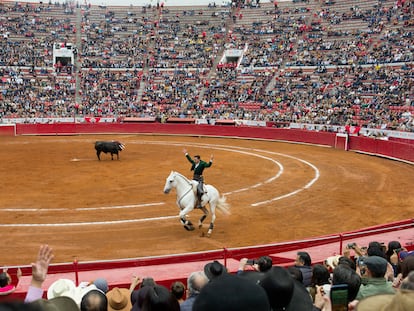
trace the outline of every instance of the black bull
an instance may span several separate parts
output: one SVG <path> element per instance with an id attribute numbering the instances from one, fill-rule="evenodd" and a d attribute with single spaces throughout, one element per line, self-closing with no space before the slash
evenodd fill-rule
<path id="1" fill-rule="evenodd" d="M 125 147 L 123 144 L 117 141 L 96 141 L 95 144 L 96 153 L 99 160 L 101 160 L 100 157 L 101 152 L 108 153 L 112 154 L 111 155 L 111 159 L 113 160 L 113 155 L 116 154 L 117 156 L 118 161 L 119 159 L 119 151 L 122 151 Z"/>

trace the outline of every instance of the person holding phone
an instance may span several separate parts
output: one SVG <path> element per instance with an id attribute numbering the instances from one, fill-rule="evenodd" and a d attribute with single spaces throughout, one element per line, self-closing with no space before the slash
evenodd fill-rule
<path id="1" fill-rule="evenodd" d="M 392 282 L 388 281 L 385 277 L 387 271 L 388 263 L 386 259 L 382 257 L 376 256 L 367 256 L 364 261 L 365 270 L 363 282 L 358 292 L 356 299 L 359 300 L 363 299 L 363 298 L 379 294 L 395 294 L 395 290 L 392 285 Z"/>
<path id="2" fill-rule="evenodd" d="M 314 303 L 314 311 L 324 310 L 325 311 L 331 311 L 333 307 L 337 310 L 354 310 L 353 303 L 355 304 L 359 301 L 355 300 L 361 285 L 361 278 L 352 267 L 350 267 L 348 263 L 339 263 L 332 272 L 332 285 L 327 291 L 325 286 L 317 286 Z M 344 301 L 345 294 L 347 299 L 346 304 Z M 334 288 L 333 291 L 331 295 L 331 288 Z M 346 294 L 344 291 L 346 286 Z M 345 309 L 345 305 L 347 305 L 347 309 Z"/>
<path id="3" fill-rule="evenodd" d="M 265 272 L 271 269 L 273 264 L 272 259 L 271 257 L 267 256 L 261 256 L 261 257 L 257 259 L 258 260 L 252 259 L 242 258 L 239 262 L 239 267 L 237 273 L 237 274 L 241 274 L 246 270 L 246 266 L 250 266 L 254 270 L 260 272 Z"/>

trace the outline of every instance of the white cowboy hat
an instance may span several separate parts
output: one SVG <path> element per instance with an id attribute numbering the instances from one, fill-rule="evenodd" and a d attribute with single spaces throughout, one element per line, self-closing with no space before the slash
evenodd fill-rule
<path id="1" fill-rule="evenodd" d="M 72 298 L 76 303 L 77 301 L 78 291 L 75 284 L 72 280 L 68 279 L 58 279 L 58 280 L 52 283 L 49 287 L 47 291 L 47 298 L 50 299 L 57 297 L 64 296 Z"/>
<path id="2" fill-rule="evenodd" d="M 85 287 L 80 287 L 82 286 L 77 287 L 73 281 L 69 279 L 59 279 L 50 285 L 48 289 L 47 296 L 48 300 L 56 297 L 65 296 L 72 298 L 76 303 L 79 308 L 83 296 L 87 293 L 92 290 L 97 289 L 97 287 L 93 284 L 89 285 Z"/>

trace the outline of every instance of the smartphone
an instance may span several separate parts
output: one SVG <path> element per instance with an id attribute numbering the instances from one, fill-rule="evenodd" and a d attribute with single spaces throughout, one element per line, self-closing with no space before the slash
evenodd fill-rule
<path id="1" fill-rule="evenodd" d="M 358 267 L 360 271 L 360 275 L 362 278 L 365 274 L 366 270 L 366 266 L 364 262 L 365 257 L 363 256 L 362 256 L 357 259 L 357 261 Z"/>
<path id="2" fill-rule="evenodd" d="M 346 284 L 339 284 L 337 285 L 332 285 L 330 289 L 330 296 L 332 308 L 332 311 L 348 311 L 348 285 Z"/>
<path id="3" fill-rule="evenodd" d="M 252 259 L 248 259 L 250 260 L 247 260 L 246 264 L 248 265 L 252 265 L 256 264 L 256 260 Z"/>

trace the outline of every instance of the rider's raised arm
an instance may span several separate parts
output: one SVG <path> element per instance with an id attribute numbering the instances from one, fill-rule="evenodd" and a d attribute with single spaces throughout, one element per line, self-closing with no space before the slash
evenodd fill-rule
<path id="1" fill-rule="evenodd" d="M 187 149 L 184 148 L 183 151 L 185 155 L 185 156 L 190 163 L 193 164 L 194 164 L 194 160 L 192 159 L 188 153 Z"/>

